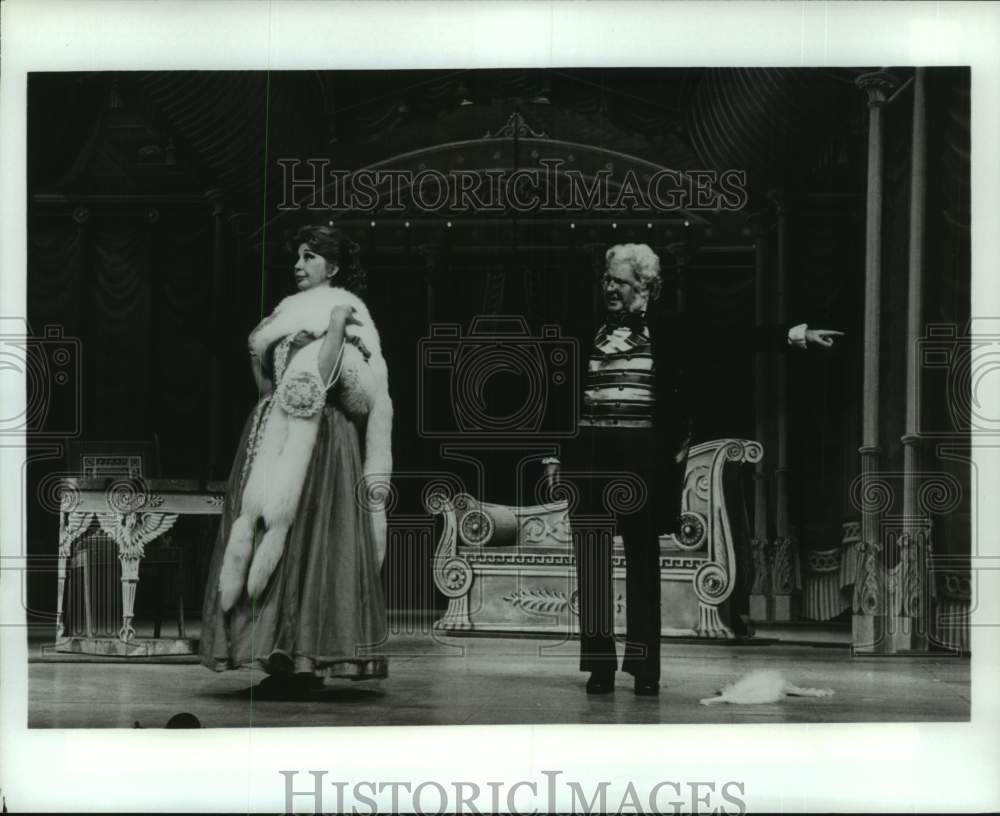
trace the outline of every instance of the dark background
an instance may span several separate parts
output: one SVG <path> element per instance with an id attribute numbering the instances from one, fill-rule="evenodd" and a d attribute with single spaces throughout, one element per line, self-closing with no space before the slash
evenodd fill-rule
<path id="1" fill-rule="evenodd" d="M 720 329 L 754 325 L 754 242 L 764 238 L 770 322 L 775 316 L 775 200 L 782 202 L 788 216 L 789 318 L 848 333 L 832 351 L 788 354 L 792 511 L 801 547 L 836 546 L 844 522 L 858 519 L 847 490 L 858 472 L 861 412 L 867 113 L 865 93 L 853 85 L 861 69 L 677 69 L 313 72 L 35 73 L 28 80 L 28 319 L 36 336 L 48 325 L 79 341 L 79 398 L 56 389 L 47 415 L 33 428 L 27 477 L 29 589 L 31 620 L 50 625 L 55 603 L 53 564 L 58 520 L 46 496 L 53 474 L 69 472 L 69 439 L 146 442 L 157 452 L 149 475 L 225 479 L 241 427 L 256 397 L 246 358 L 246 335 L 293 286 L 286 236 L 302 223 L 324 223 L 330 213 L 277 210 L 283 191 L 278 158 L 329 158 L 334 167 L 350 170 L 419 150 L 429 166 L 476 168 L 481 154 L 463 143 L 497 133 L 514 113 L 548 139 L 585 146 L 589 155 L 629 155 L 670 169 L 745 170 L 749 196 L 744 212 L 689 219 L 682 213 L 496 215 L 345 213 L 336 218 L 361 243 L 368 279 L 367 302 L 381 333 L 395 408 L 393 449 L 399 497 L 392 523 L 424 530 L 391 548 L 386 565 L 389 605 L 398 609 L 440 605 L 429 580 L 432 537 L 420 499 L 428 479 L 454 477 L 472 492 L 503 502 L 529 502 L 515 475 L 517 459 L 565 442 L 555 435 L 566 414 L 553 406 L 542 428 L 492 439 L 428 438 L 420 433 L 421 410 L 446 425 L 453 412 L 447 372 L 428 373 L 418 355 L 432 324 L 455 323 L 467 334 L 474 315 L 521 315 L 534 338 L 544 325 L 557 324 L 567 337 L 593 316 L 595 281 L 607 246 L 629 240 L 652 244 L 664 263 L 665 302 L 678 302 L 699 331 L 690 365 L 696 440 L 755 435 L 753 354 L 749 345 L 713 343 Z M 931 67 L 928 76 L 928 123 L 925 321 L 964 327 L 969 316 L 969 70 Z M 905 347 L 912 84 L 885 106 L 885 177 L 881 420 L 885 470 L 901 470 L 905 403 Z M 174 537 L 187 540 L 186 605 L 197 611 L 213 529 L 182 521 Z M 965 498 L 956 512 L 934 519 L 938 552 L 968 553 L 970 504 Z M 501 415 L 517 404 L 525 383 L 511 374 L 491 379 L 485 398 Z M 923 394 L 927 423 L 951 431 L 945 388 L 936 383 Z M 969 466 L 930 457 L 927 468 L 953 471 L 968 494 Z M 470 454 L 481 466 L 443 453 L 441 444 L 493 446 Z M 531 163 L 528 146 L 512 138 L 502 162 Z M 775 404 L 770 398 L 765 456 L 773 468 Z M 139 614 L 157 600 L 139 591 Z M 579 390 L 551 391 L 552 404 Z M 904 82 L 913 70 L 893 69 Z"/>

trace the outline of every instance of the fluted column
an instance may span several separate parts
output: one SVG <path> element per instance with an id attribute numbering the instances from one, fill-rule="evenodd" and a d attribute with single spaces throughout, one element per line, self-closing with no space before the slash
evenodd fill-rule
<path id="1" fill-rule="evenodd" d="M 439 244 L 422 244 L 417 249 L 417 253 L 423 260 L 423 277 L 425 285 L 425 312 L 428 331 L 433 324 L 436 311 L 436 304 L 435 300 L 437 285 L 440 278 L 440 271 L 442 250 Z"/>
<path id="2" fill-rule="evenodd" d="M 789 446 L 787 358 L 783 356 L 776 361 L 775 376 L 775 407 L 777 416 L 775 486 L 775 520 L 776 536 L 773 549 L 771 586 L 773 610 L 772 619 L 776 621 L 789 621 L 797 618 L 797 603 L 798 568 L 797 545 L 792 527 L 788 484 L 789 476 Z M 784 327 L 788 321 L 788 214 L 783 191 L 772 191 L 769 196 L 775 204 L 776 220 L 776 275 L 775 298 L 776 322 Z"/>
<path id="3" fill-rule="evenodd" d="M 224 339 L 219 335 L 225 323 L 220 313 L 225 273 L 225 234 L 224 209 L 221 190 L 211 190 L 206 194 L 211 204 L 214 226 L 213 269 L 212 273 L 210 310 L 213 335 L 210 339 L 209 413 L 207 449 L 208 455 L 204 474 L 207 479 L 219 478 L 222 474 L 218 472 L 220 457 L 220 437 L 222 406 L 222 376 L 221 357 Z"/>
<path id="4" fill-rule="evenodd" d="M 918 414 L 921 395 L 918 391 L 918 341 L 923 335 L 924 240 L 926 191 L 926 146 L 925 69 L 916 67 L 913 89 L 913 115 L 910 204 L 907 335 L 906 426 L 902 441 L 904 458 L 903 513 L 903 531 L 900 556 L 904 570 L 902 611 L 900 619 L 895 621 L 893 642 L 896 650 L 927 651 L 930 614 L 929 605 L 929 566 L 931 546 L 929 519 L 925 518 L 919 503 L 921 456 L 918 432 Z"/>
<path id="5" fill-rule="evenodd" d="M 608 248 L 605 243 L 589 243 L 582 246 L 590 259 L 592 278 L 590 284 L 592 314 L 595 318 L 603 313 L 604 303 L 601 288 L 599 282 L 606 266 L 605 255 Z"/>
<path id="6" fill-rule="evenodd" d="M 678 314 L 684 314 L 686 307 L 686 281 L 687 267 L 693 255 L 693 248 L 688 241 L 678 241 L 668 245 L 667 250 L 675 261 L 676 289 L 675 307 Z"/>
<path id="7" fill-rule="evenodd" d="M 866 222 L 862 442 L 860 449 L 862 512 L 861 538 L 853 610 L 852 641 L 855 652 L 886 652 L 891 646 L 886 636 L 887 604 L 881 535 L 881 502 L 877 477 L 880 467 L 879 404 L 880 322 L 882 261 L 882 209 L 883 205 L 882 108 L 896 83 L 892 76 L 884 72 L 873 72 L 858 77 L 855 84 L 866 93 L 869 115 Z"/>
<path id="8" fill-rule="evenodd" d="M 765 455 L 755 464 L 754 479 L 754 533 L 751 543 L 753 578 L 749 601 L 749 618 L 754 621 L 769 621 L 772 615 L 770 591 L 771 583 L 771 551 L 768 526 L 768 475 L 766 467 L 767 451 L 765 446 Z M 764 325 L 767 321 L 768 290 L 767 285 L 767 245 L 765 229 L 758 218 L 751 225 L 755 241 L 755 325 Z M 768 388 L 768 358 L 765 351 L 757 351 L 755 358 L 755 440 L 765 445 L 767 436 Z"/>

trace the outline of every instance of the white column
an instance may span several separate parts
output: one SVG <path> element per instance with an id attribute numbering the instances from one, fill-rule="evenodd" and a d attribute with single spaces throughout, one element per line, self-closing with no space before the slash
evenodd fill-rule
<path id="1" fill-rule="evenodd" d="M 753 578 L 749 601 L 749 616 L 752 621 L 769 621 L 772 615 L 770 590 L 771 582 L 771 551 L 768 527 L 768 475 L 763 458 L 755 464 L 754 479 L 754 534 L 751 543 Z M 758 222 L 753 225 L 755 232 L 755 320 L 757 325 L 763 325 L 768 321 L 767 254 L 767 244 L 764 226 Z M 765 446 L 767 438 L 768 386 L 768 354 L 764 351 L 758 351 L 755 356 L 755 440 Z"/>
<path id="2" fill-rule="evenodd" d="M 788 379 L 786 358 L 782 356 L 776 363 L 777 459 L 775 472 L 776 534 L 773 551 L 771 586 L 774 621 L 790 621 L 797 618 L 798 555 L 792 527 L 788 486 L 789 471 Z M 776 285 L 775 291 L 776 321 L 780 326 L 788 323 L 788 215 L 784 194 L 774 190 L 770 195 L 775 204 L 777 220 Z"/>
<path id="3" fill-rule="evenodd" d="M 904 527 L 900 557 L 903 563 L 904 577 L 902 588 L 904 593 L 901 619 L 895 622 L 893 638 L 896 650 L 927 651 L 930 619 L 929 598 L 931 539 L 930 521 L 923 512 L 919 500 L 921 456 L 918 433 L 918 412 L 921 395 L 918 391 L 918 340 L 924 335 L 923 301 L 924 271 L 924 240 L 926 197 L 926 145 L 925 68 L 916 68 L 914 83 L 910 207 L 907 334 L 906 427 L 902 439 L 904 458 L 903 518 Z"/>
<path id="4" fill-rule="evenodd" d="M 860 449 L 862 508 L 861 541 L 859 545 L 859 566 L 855 587 L 851 642 L 855 651 L 868 653 L 889 651 L 891 646 L 886 637 L 887 616 L 881 532 L 881 508 L 883 503 L 877 479 L 882 451 L 879 442 L 879 390 L 882 227 L 883 187 L 882 126 L 882 108 L 896 83 L 892 76 L 883 72 L 874 72 L 857 77 L 856 85 L 867 93 L 869 120 L 864 323 L 862 444 Z"/>

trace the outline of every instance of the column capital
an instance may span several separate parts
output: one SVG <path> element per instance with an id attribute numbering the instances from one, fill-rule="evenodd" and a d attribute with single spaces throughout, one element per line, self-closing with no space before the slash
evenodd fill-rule
<path id="1" fill-rule="evenodd" d="M 880 107 L 885 104 L 891 93 L 899 86 L 899 80 L 893 75 L 884 71 L 876 71 L 859 75 L 855 80 L 855 85 L 866 92 L 869 107 Z"/>
<path id="2" fill-rule="evenodd" d="M 205 197 L 212 209 L 212 215 L 217 217 L 223 215 L 225 210 L 224 205 L 224 190 L 220 188 L 213 188 L 205 191 Z"/>
<path id="3" fill-rule="evenodd" d="M 768 190 L 766 196 L 774 205 L 776 214 L 780 216 L 787 214 L 787 194 L 785 190 L 781 188 L 773 188 Z"/>
<path id="4" fill-rule="evenodd" d="M 675 241 L 665 246 L 666 251 L 673 257 L 678 265 L 686 265 L 694 255 L 694 249 L 689 241 Z"/>
<path id="5" fill-rule="evenodd" d="M 249 217 L 248 213 L 242 212 L 230 212 L 228 216 L 228 220 L 236 235 L 241 237 L 246 236 L 249 228 Z"/>
<path id="6" fill-rule="evenodd" d="M 766 213 L 756 212 L 744 218 L 744 233 L 758 241 L 766 236 L 771 225 Z"/>
<path id="7" fill-rule="evenodd" d="M 416 255 L 422 259 L 424 264 L 424 275 L 434 276 L 440 271 L 440 267 L 445 253 L 445 249 L 440 243 L 424 243 L 417 246 L 415 250 Z"/>

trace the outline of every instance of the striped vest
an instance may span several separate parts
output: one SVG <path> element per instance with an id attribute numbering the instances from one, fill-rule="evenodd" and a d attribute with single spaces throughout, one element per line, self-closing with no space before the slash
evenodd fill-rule
<path id="1" fill-rule="evenodd" d="M 584 401 L 579 427 L 653 428 L 653 411 L 655 402 L 654 379 L 654 365 L 648 328 L 643 321 L 640 328 L 605 325 L 596 334 L 585 380 Z"/>

